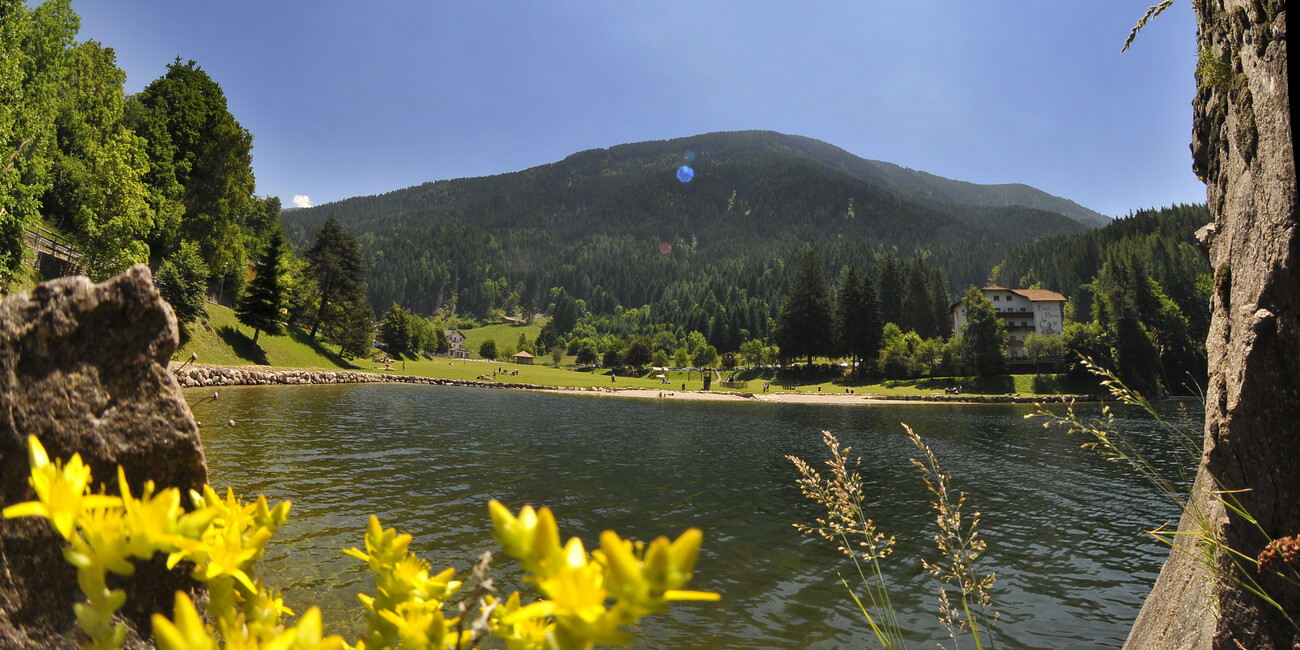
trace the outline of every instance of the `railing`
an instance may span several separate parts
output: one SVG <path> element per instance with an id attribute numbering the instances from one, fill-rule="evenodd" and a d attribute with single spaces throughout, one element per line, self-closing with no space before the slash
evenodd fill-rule
<path id="1" fill-rule="evenodd" d="M 38 225 L 33 229 L 25 229 L 25 244 L 34 253 L 33 267 L 38 268 L 49 278 L 78 273 L 82 267 L 82 254 L 61 236 Z"/>

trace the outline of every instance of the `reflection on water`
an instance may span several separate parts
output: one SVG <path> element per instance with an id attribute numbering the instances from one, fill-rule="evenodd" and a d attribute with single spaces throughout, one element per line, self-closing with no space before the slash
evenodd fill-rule
<path id="1" fill-rule="evenodd" d="M 899 538 L 886 569 L 908 638 L 927 646 L 945 638 L 934 617 L 938 583 L 921 570 L 918 557 L 932 555 L 933 518 L 919 473 L 908 460 L 915 454 L 899 422 L 907 422 L 927 441 L 981 520 L 988 547 L 983 568 L 999 575 L 992 597 L 1001 615 L 999 647 L 1120 646 L 1164 559 L 1165 551 L 1142 531 L 1176 519 L 1177 511 L 1127 467 L 1102 461 L 1062 432 L 1022 419 L 1029 406 L 904 405 L 863 407 L 600 399 L 566 395 L 426 386 L 355 385 L 224 389 L 219 399 L 194 406 L 199 421 L 238 423 L 202 429 L 212 485 L 294 502 L 291 517 L 259 566 L 261 573 L 297 612 L 319 602 L 334 630 L 354 639 L 363 628 L 355 593 L 374 590 L 362 564 L 339 551 L 362 544 L 368 514 L 415 537 L 411 549 L 441 567 L 465 571 L 481 552 L 493 549 L 485 502 L 494 497 L 515 509 L 527 503 L 553 508 L 564 536 L 578 535 L 590 549 L 605 528 L 642 540 L 699 526 L 706 534 L 693 588 L 721 592 L 722 603 L 681 604 L 641 625 L 639 647 L 815 647 L 874 646 L 874 639 L 834 574 L 853 572 L 852 565 L 825 542 L 800 535 L 790 524 L 818 515 L 795 488 L 796 471 L 783 456 L 791 453 L 818 465 L 826 456 L 819 431 L 829 428 L 862 459 L 871 515 L 882 530 Z M 1172 475 L 1172 456 L 1152 422 L 1123 416 L 1117 423 Z M 494 574 L 502 588 L 515 588 L 518 572 L 510 560 L 499 554 Z"/>

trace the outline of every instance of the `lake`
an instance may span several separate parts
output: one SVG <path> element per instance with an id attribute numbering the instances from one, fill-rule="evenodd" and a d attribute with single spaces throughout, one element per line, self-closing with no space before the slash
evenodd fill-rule
<path id="1" fill-rule="evenodd" d="M 210 390 L 186 390 L 201 429 L 213 487 L 294 502 L 291 515 L 259 565 L 259 573 L 298 612 L 320 603 L 330 630 L 354 641 L 364 627 L 355 593 L 375 591 L 367 569 L 340 550 L 363 545 L 368 515 L 415 537 L 411 549 L 438 569 L 455 566 L 459 577 L 484 550 L 499 551 L 491 537 L 486 502 L 495 497 L 515 511 L 526 503 L 554 510 L 563 540 L 576 534 L 590 550 L 603 529 L 644 540 L 698 526 L 706 537 L 691 588 L 720 592 L 722 602 L 677 604 L 667 613 L 642 620 L 636 648 L 872 647 L 876 641 L 835 573 L 853 574 L 853 565 L 828 542 L 796 532 L 793 522 L 810 522 L 820 513 L 798 493 L 796 470 L 784 455 L 798 455 L 820 469 L 827 455 L 819 432 L 830 429 L 861 458 L 869 512 L 882 532 L 898 536 L 896 550 L 884 565 L 902 625 L 916 647 L 931 647 L 948 636 L 935 620 L 939 582 L 922 571 L 919 557 L 934 558 L 934 517 L 920 473 L 908 459 L 917 456 L 900 423 L 907 422 L 926 440 L 967 500 L 966 517 L 978 509 L 988 549 L 980 567 L 998 574 L 992 597 L 1001 617 L 996 631 L 999 648 L 1120 647 L 1168 552 L 1145 531 L 1178 519 L 1177 509 L 1126 465 L 1105 462 L 1060 429 L 1022 418 L 1035 407 L 1020 405 L 938 405 L 838 406 L 619 399 L 549 393 L 446 387 L 368 384 L 327 386 L 222 388 L 219 400 L 199 402 Z M 1121 409 L 1116 422 L 1169 477 L 1177 474 L 1172 446 L 1150 418 Z M 498 552 L 492 573 L 505 593 L 519 585 L 516 564 Z M 1200 406 L 1192 403 L 1193 428 L 1200 431 Z M 1080 410 L 1095 415 L 1101 408 L 1089 404 Z"/>

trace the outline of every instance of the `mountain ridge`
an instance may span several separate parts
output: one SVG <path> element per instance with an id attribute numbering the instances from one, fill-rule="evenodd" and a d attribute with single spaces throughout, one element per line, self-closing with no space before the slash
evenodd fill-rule
<path id="1" fill-rule="evenodd" d="M 300 209 L 305 211 L 338 209 L 353 203 L 381 200 L 417 190 L 491 179 L 513 179 L 548 168 L 589 164 L 588 159 L 600 157 L 607 159 L 648 148 L 675 149 L 681 154 L 690 151 L 699 155 L 707 153 L 727 153 L 737 145 L 717 142 L 720 138 L 747 137 L 765 138 L 768 149 L 779 147 L 796 152 L 830 167 L 840 169 L 862 179 L 919 199 L 937 199 L 948 202 L 981 207 L 1000 207 L 1019 206 L 1062 214 L 1090 228 L 1102 227 L 1112 220 L 1069 199 L 1053 195 L 1023 183 L 982 184 L 952 179 L 888 162 L 864 158 L 831 144 L 809 137 L 762 130 L 713 132 L 664 140 L 655 140 L 621 144 L 575 152 L 557 161 L 514 171 L 484 176 L 434 180 L 377 194 L 351 197 Z M 435 208 L 445 204 L 440 201 L 431 203 L 400 204 L 406 209 Z M 453 198 L 438 193 L 445 201 Z"/>
<path id="2" fill-rule="evenodd" d="M 984 282 L 992 266 L 1014 247 L 1047 236 L 1079 233 L 1108 218 L 1022 184 L 980 186 L 861 158 L 820 140 L 765 131 L 715 133 L 584 150 L 552 163 L 497 175 L 438 181 L 281 213 L 287 237 L 300 248 L 330 215 L 358 236 L 372 268 L 368 281 L 371 305 L 380 312 L 396 301 L 419 313 L 432 313 L 450 304 L 465 313 L 483 313 L 501 307 L 500 296 L 531 295 L 557 286 L 599 308 L 656 306 L 665 313 L 684 300 L 700 303 L 740 290 L 772 316 L 789 278 L 785 260 L 795 259 L 805 244 L 820 249 L 832 278 L 845 266 L 874 267 L 884 256 L 925 257 L 945 273 L 950 290 Z M 678 179 L 679 167 L 689 164 L 694 172 L 688 183 Z M 1072 211 L 1074 217 L 1042 206 Z"/>

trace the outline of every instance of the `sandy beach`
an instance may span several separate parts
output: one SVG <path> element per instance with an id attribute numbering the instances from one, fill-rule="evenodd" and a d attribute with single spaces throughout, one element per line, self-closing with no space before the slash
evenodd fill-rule
<path id="1" fill-rule="evenodd" d="M 894 397 L 837 393 L 811 393 L 778 392 L 765 394 L 707 391 L 660 391 L 636 388 L 595 391 L 584 389 L 573 389 L 556 388 L 547 390 L 558 392 L 576 392 L 586 395 L 621 398 L 709 401 L 754 402 L 767 402 L 793 404 L 809 404 L 847 406 L 859 406 L 907 403 L 978 403 L 986 401 L 989 396 L 972 396 L 968 399 L 940 396 L 919 396 L 902 399 Z M 1044 399 L 1004 398 L 1008 401 L 1044 401 Z"/>

